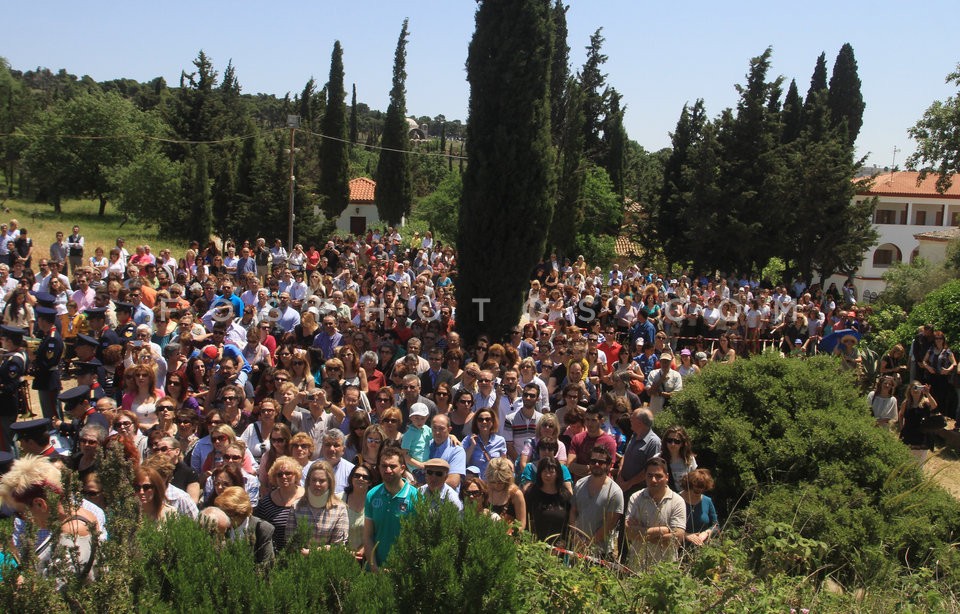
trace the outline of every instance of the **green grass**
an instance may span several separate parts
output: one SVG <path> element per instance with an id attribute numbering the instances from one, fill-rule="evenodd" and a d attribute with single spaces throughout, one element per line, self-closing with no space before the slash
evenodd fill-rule
<path id="1" fill-rule="evenodd" d="M 67 200 L 62 202 L 62 214 L 55 213 L 52 205 L 9 199 L 2 205 L 10 211 L 0 213 L 0 219 L 5 223 L 12 219 L 17 219 L 21 227 L 26 228 L 35 245 L 34 254 L 44 256 L 49 255 L 49 247 L 55 240 L 56 231 L 63 231 L 66 237 L 72 232 L 73 225 L 79 225 L 81 234 L 85 237 L 85 258 L 93 255 L 96 247 L 102 246 L 106 254 L 115 244 L 117 237 L 124 237 L 126 249 L 132 253 L 137 245 L 149 244 L 153 253 L 157 255 L 162 247 L 170 248 L 175 257 L 181 257 L 187 248 L 187 242 L 167 236 L 160 236 L 157 229 L 132 220 L 124 221 L 124 216 L 109 202 L 104 217 L 98 216 L 99 202 L 90 200 Z"/>

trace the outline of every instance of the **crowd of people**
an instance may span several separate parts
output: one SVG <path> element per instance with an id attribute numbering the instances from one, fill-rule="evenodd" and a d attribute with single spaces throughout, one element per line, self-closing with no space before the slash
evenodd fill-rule
<path id="1" fill-rule="evenodd" d="M 0 264 L 3 361 L 0 365 L 0 432 L 3 449 L 21 454 L 0 482 L 6 513 L 17 515 L 17 535 L 29 521 L 44 533 L 54 513 L 62 520 L 61 543 L 85 543 L 80 561 L 92 561 L 97 539 L 110 535 L 98 470 L 104 448 L 119 446 L 134 469 L 132 485 L 145 523 L 187 514 L 230 538 L 249 540 L 258 562 L 269 562 L 279 550 L 344 546 L 374 570 L 383 565 L 400 530 L 400 520 L 426 500 L 479 509 L 512 531 L 528 531 L 566 551 L 637 570 L 703 544 L 719 531 L 709 467 L 698 467 L 693 445 L 682 426 L 655 427 L 655 418 L 691 376 L 773 346 L 789 357 L 812 353 L 830 332 L 866 329 L 848 288 L 762 287 L 755 280 L 684 276 L 674 279 L 638 268 L 589 269 L 585 261 L 544 260 L 533 272 L 524 317 L 502 340 L 482 336 L 463 346 L 455 325 L 456 252 L 425 235 L 405 239 L 393 228 L 286 251 L 280 240 L 190 246 L 182 258 L 142 245 L 129 254 L 122 239 L 88 257 L 79 226 L 46 250 L 21 249 L 26 233 L 13 221 L 1 228 L 9 264 Z M 879 422 L 900 424 L 908 444 L 914 412 L 948 406 L 957 362 L 932 330 L 928 347 L 883 357 L 880 383 L 870 399 Z M 58 498 L 56 511 L 46 504 L 70 470 L 83 484 L 81 503 Z M 922 381 L 897 408 L 897 386 Z M 36 561 L 50 561 L 38 544 Z M 40 402 L 33 409 L 28 384 Z"/>

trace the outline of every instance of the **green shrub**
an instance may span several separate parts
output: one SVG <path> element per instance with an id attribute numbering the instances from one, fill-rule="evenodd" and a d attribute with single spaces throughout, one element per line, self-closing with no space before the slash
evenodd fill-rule
<path id="1" fill-rule="evenodd" d="M 932 324 L 935 329 L 944 331 L 947 338 L 948 345 L 954 345 L 960 343 L 960 280 L 952 280 L 926 295 L 921 302 L 916 305 L 910 313 L 906 322 L 897 327 L 897 337 L 907 348 L 915 336 L 918 327 L 926 323 Z"/>
<path id="2" fill-rule="evenodd" d="M 517 607 L 517 561 L 513 539 L 507 533 L 508 525 L 492 521 L 471 507 L 461 514 L 454 505 L 445 502 L 434 508 L 430 502 L 422 501 L 413 515 L 404 519 L 402 532 L 388 555 L 385 565 L 394 581 L 397 606 L 403 612 L 433 612 L 439 603 L 454 611 L 515 611 Z"/>
<path id="3" fill-rule="evenodd" d="M 657 420 L 661 426 L 679 422 L 690 432 L 701 465 L 715 468 L 717 482 L 714 497 L 722 516 L 736 512 L 731 525 L 741 527 L 745 549 L 752 553 L 753 568 L 766 574 L 835 571 L 845 580 L 875 577 L 890 558 L 914 565 L 930 564 L 934 551 L 954 560 L 947 545 L 960 533 L 960 505 L 942 490 L 928 484 L 902 444 L 884 430 L 876 428 L 865 401 L 833 358 L 826 356 L 794 361 L 767 354 L 728 365 L 711 365 L 691 381 Z M 825 543 L 828 550 L 806 560 L 790 562 L 801 539 Z M 782 523 L 789 526 L 797 538 L 792 542 L 784 537 Z M 771 526 L 779 536 L 770 537 Z"/>

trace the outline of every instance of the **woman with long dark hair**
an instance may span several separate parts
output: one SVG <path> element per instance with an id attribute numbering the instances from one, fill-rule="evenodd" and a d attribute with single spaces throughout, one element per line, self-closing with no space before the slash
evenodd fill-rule
<path id="1" fill-rule="evenodd" d="M 525 493 L 526 506 L 529 517 L 529 529 L 541 541 L 554 540 L 561 543 L 565 542 L 567 526 L 569 522 L 570 504 L 571 497 L 563 485 L 563 477 L 560 463 L 555 457 L 544 457 L 538 462 L 536 478 L 533 484 Z"/>

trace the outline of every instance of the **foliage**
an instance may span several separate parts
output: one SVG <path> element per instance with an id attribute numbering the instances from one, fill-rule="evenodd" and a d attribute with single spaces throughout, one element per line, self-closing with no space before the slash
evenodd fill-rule
<path id="1" fill-rule="evenodd" d="M 811 546 L 775 530 L 775 539 L 787 539 L 783 544 L 768 544 L 770 523 L 790 522 L 799 537 L 829 544 L 830 552 L 809 562 L 846 578 L 867 578 L 883 559 L 905 559 L 912 565 L 929 563 L 928 554 L 951 541 L 960 529 L 960 505 L 939 489 L 927 486 L 904 446 L 884 430 L 875 427 L 867 405 L 833 357 L 821 356 L 803 360 L 783 359 L 773 353 L 725 365 L 710 365 L 679 394 L 658 420 L 661 424 L 682 424 L 695 442 L 700 464 L 716 468 L 717 485 L 715 501 L 722 514 L 738 510 L 737 523 L 743 526 L 748 549 L 774 547 L 782 562 L 771 564 L 774 553 L 755 556 L 754 562 L 772 566 L 769 572 L 784 571 L 788 561 L 797 562 L 795 548 Z M 913 518 L 923 518 L 926 530 L 921 533 L 910 525 Z M 906 512 L 901 506 L 907 500 L 924 510 Z M 919 489 L 925 494 L 917 499 L 907 495 Z"/>
<path id="2" fill-rule="evenodd" d="M 136 220 L 159 225 L 168 215 L 171 207 L 181 199 L 182 163 L 173 161 L 158 151 L 152 151 L 139 156 L 126 165 L 112 169 L 109 179 L 114 188 L 116 199 L 121 210 L 129 214 Z"/>
<path id="3" fill-rule="evenodd" d="M 420 200 L 415 207 L 412 214 L 412 220 L 421 220 L 427 223 L 428 227 L 435 234 L 434 238 L 448 244 L 456 237 L 459 215 L 459 208 L 462 195 L 462 177 L 458 171 L 448 173 L 435 191 Z"/>
<path id="4" fill-rule="evenodd" d="M 901 343 L 909 344 L 915 335 L 918 327 L 926 323 L 931 324 L 935 329 L 944 331 L 948 345 L 954 346 L 960 342 L 960 280 L 953 280 L 926 295 L 923 301 L 917 304 L 910 312 L 906 321 L 897 328 L 897 335 Z"/>
<path id="5" fill-rule="evenodd" d="M 883 275 L 885 286 L 878 299 L 881 303 L 895 305 L 908 312 L 931 292 L 952 279 L 956 278 L 960 272 L 952 270 L 941 264 L 936 266 L 920 256 L 907 263 L 897 263 L 891 266 Z"/>
<path id="6" fill-rule="evenodd" d="M 393 83 L 386 115 L 381 143 L 382 147 L 376 172 L 375 202 L 381 219 L 391 225 L 397 225 L 410 211 L 412 203 L 412 182 L 409 151 L 409 131 L 406 120 L 405 84 L 406 76 L 406 48 L 408 33 L 408 20 L 404 19 L 395 53 L 393 72 Z"/>
<path id="7" fill-rule="evenodd" d="M 550 135 L 549 76 L 551 49 L 550 6 L 545 0 L 488 0 L 479 5 L 476 14 L 476 29 L 468 51 L 467 72 L 471 87 L 469 124 L 467 130 L 468 162 L 464 176 L 457 243 L 460 275 L 457 280 L 458 327 L 467 345 L 483 331 L 497 339 L 516 323 L 522 306 L 522 290 L 527 286 L 529 273 L 543 253 L 546 233 L 553 215 L 554 169 Z M 485 300 L 483 315 L 474 299 Z"/>
<path id="8" fill-rule="evenodd" d="M 783 275 L 786 269 L 786 265 L 781 258 L 771 257 L 761 271 L 761 279 L 765 280 L 776 286 L 784 283 Z"/>
<path id="9" fill-rule="evenodd" d="M 861 92 L 861 82 L 857 73 L 857 64 L 852 46 L 846 42 L 839 51 L 835 61 L 829 85 L 828 103 L 830 108 L 830 116 L 833 127 L 843 129 L 847 135 L 847 144 L 852 147 L 856 140 L 862 126 L 862 118 L 865 106 Z"/>
<path id="10" fill-rule="evenodd" d="M 557 171 L 557 182 L 555 210 L 549 230 L 548 245 L 563 255 L 572 254 L 577 233 L 583 222 L 584 212 L 580 204 L 580 197 L 584 180 L 584 171 L 586 164 L 584 153 L 584 127 L 585 119 L 583 106 L 584 96 L 582 88 L 576 80 L 568 78 L 559 109 L 553 109 L 554 116 L 559 115 L 562 122 L 560 126 L 553 126 L 555 132 L 559 132 L 556 163 Z"/>
<path id="11" fill-rule="evenodd" d="M 423 500 L 413 516 L 404 520 L 404 527 L 385 563 L 395 584 L 397 605 L 404 612 L 434 612 L 437 602 L 454 611 L 513 611 L 517 609 L 518 599 L 516 577 L 519 572 L 514 545 L 504 524 L 494 522 L 472 505 L 462 513 L 449 502 L 437 502 Z"/>
<path id="12" fill-rule="evenodd" d="M 960 95 L 948 97 L 945 101 L 936 101 L 925 111 L 923 116 L 908 132 L 913 139 L 917 141 L 917 149 L 908 159 L 907 163 L 910 168 L 921 166 L 921 179 L 931 172 L 937 173 L 937 189 L 944 193 L 952 183 L 953 175 L 960 170 L 960 113 Z M 957 69 L 946 77 L 946 83 L 952 83 L 960 88 L 960 63 Z"/>

